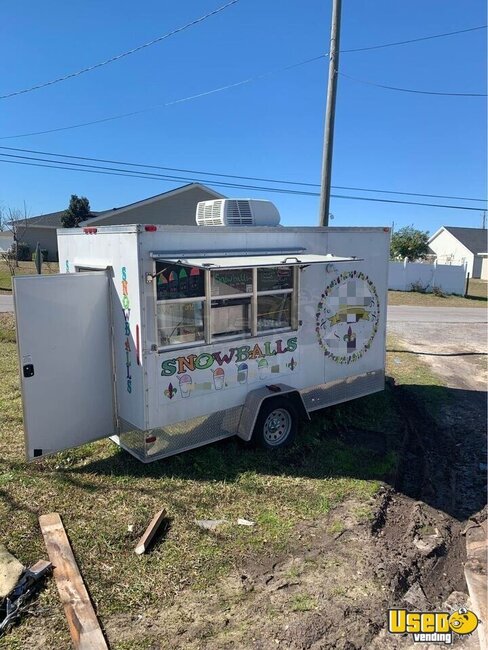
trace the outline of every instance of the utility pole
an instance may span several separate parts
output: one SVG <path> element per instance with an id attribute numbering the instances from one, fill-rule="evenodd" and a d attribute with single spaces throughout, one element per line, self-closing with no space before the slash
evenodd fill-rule
<path id="1" fill-rule="evenodd" d="M 339 61 L 340 33 L 341 11 L 341 0 L 332 0 L 332 18 L 329 57 L 329 72 L 323 148 L 321 192 L 319 214 L 319 225 L 324 226 L 328 226 L 329 216 L 330 194 L 334 129 L 337 80 Z"/>
<path id="2" fill-rule="evenodd" d="M 483 219 L 482 224 L 483 222 L 482 228 L 485 229 L 486 229 L 486 219 L 487 215 L 486 211 L 487 210 L 483 211 Z"/>

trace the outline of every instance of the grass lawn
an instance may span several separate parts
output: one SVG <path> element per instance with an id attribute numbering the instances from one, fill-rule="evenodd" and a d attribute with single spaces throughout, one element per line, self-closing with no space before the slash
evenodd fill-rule
<path id="1" fill-rule="evenodd" d="M 471 279 L 469 283 L 469 292 L 466 298 L 459 296 L 450 295 L 446 296 L 437 296 L 432 293 L 393 291 L 388 291 L 388 305 L 395 305 L 437 306 L 458 307 L 474 307 L 487 308 L 488 304 L 488 284 L 486 281 Z"/>
<path id="2" fill-rule="evenodd" d="M 325 518 L 345 500 L 355 499 L 359 519 L 372 510 L 372 499 L 383 482 L 393 480 L 405 427 L 391 386 L 383 392 L 314 414 L 311 423 L 303 427 L 296 443 L 288 449 L 271 453 L 247 447 L 234 438 L 145 466 L 105 439 L 33 464 L 24 463 L 22 417 L 13 316 L 0 313 L 0 375 L 3 381 L 0 396 L 0 530 L 6 547 L 27 565 L 47 556 L 38 524 L 38 515 L 54 511 L 60 512 L 79 564 L 102 622 L 119 613 L 140 611 L 144 608 L 166 608 L 178 594 L 202 591 L 252 559 L 285 554 L 297 541 L 297 527 L 306 520 Z M 44 613 L 39 618 L 27 617 L 2 639 L 2 649 L 30 648 L 42 629 L 45 647 L 69 647 L 67 628 L 54 581 L 49 580 L 38 601 Z M 411 355 L 389 354 L 389 371 L 401 384 L 415 383 L 436 389 L 438 381 Z M 132 549 L 156 510 L 166 507 L 170 521 L 166 531 L 148 555 L 137 557 Z M 217 533 L 200 530 L 194 519 L 228 519 Z M 382 436 L 383 446 L 379 451 L 363 446 L 361 430 Z M 297 595 L 293 611 L 306 611 L 314 605 Z M 234 525 L 238 516 L 257 522 L 252 528 Z M 138 647 L 121 644 L 112 648 Z"/>
<path id="3" fill-rule="evenodd" d="M 7 265 L 4 261 L 0 261 L 0 292 L 10 293 L 12 289 L 12 279 Z M 19 262 L 19 267 L 14 271 L 18 275 L 35 275 L 37 272 L 34 262 Z M 58 273 L 59 269 L 59 266 L 57 262 L 45 262 L 42 266 L 42 274 L 49 274 Z"/>
<path id="4" fill-rule="evenodd" d="M 443 407 L 449 400 L 449 391 L 443 384 L 441 378 L 434 374 L 428 365 L 417 355 L 405 349 L 404 345 L 392 336 L 387 337 L 386 374 L 394 379 L 396 385 L 408 391 L 433 417 L 440 416 Z"/>

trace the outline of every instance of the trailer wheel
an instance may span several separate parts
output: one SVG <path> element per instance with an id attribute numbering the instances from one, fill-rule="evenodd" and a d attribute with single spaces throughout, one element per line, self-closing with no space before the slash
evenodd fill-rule
<path id="1" fill-rule="evenodd" d="M 298 418 L 296 410 L 293 404 L 290 400 L 283 398 L 270 399 L 265 401 L 260 410 L 254 429 L 252 440 L 261 446 L 268 449 L 274 449 L 286 446 L 292 443 L 296 435 L 297 429 Z"/>

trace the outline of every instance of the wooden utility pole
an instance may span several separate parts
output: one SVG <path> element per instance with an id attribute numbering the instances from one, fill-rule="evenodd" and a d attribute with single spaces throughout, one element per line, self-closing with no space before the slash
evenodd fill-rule
<path id="1" fill-rule="evenodd" d="M 329 72 L 323 148 L 321 194 L 320 198 L 319 221 L 319 225 L 324 226 L 328 226 L 329 218 L 330 192 L 332 163 L 336 95 L 339 60 L 340 34 L 341 8 L 341 0 L 332 0 L 332 18 L 329 57 Z"/>

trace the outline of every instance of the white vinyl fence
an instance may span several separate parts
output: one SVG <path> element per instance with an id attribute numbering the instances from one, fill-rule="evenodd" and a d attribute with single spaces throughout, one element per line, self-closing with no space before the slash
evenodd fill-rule
<path id="1" fill-rule="evenodd" d="M 7 232 L 3 231 L 4 232 L 0 232 L 0 253 L 7 252 L 12 245 L 14 241 L 13 235 L 11 232 Z"/>
<path id="2" fill-rule="evenodd" d="M 389 271 L 388 288 L 394 290 L 406 291 L 419 290 L 430 292 L 437 288 L 446 294 L 455 294 L 464 295 L 465 291 L 467 268 L 466 264 L 460 265 L 451 265 L 437 264 L 436 260 L 433 264 L 425 263 L 420 263 L 410 262 L 406 259 L 402 262 L 389 262 Z"/>

